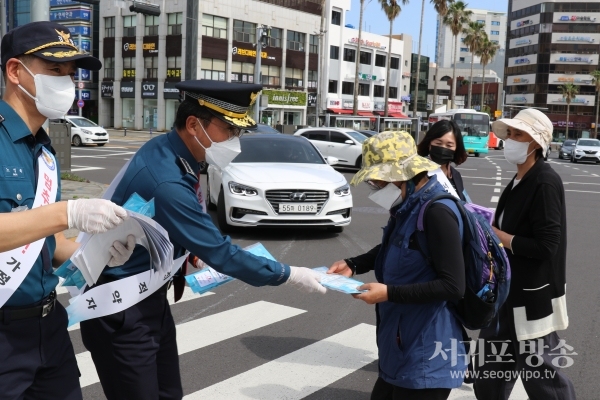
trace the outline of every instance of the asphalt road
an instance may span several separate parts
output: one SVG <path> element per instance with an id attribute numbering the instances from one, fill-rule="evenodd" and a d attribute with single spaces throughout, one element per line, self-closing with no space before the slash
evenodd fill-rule
<path id="1" fill-rule="evenodd" d="M 182 378 L 186 399 L 225 399 L 367 399 L 377 375 L 376 352 L 374 344 L 374 308 L 340 293 L 330 292 L 325 295 L 305 294 L 285 286 L 257 288 L 235 281 L 214 290 L 214 294 L 201 297 L 188 296 L 186 301 L 173 305 L 172 309 L 178 329 Z M 600 332 L 600 274 L 594 269 L 599 255 L 596 233 L 600 218 L 597 208 L 600 198 L 600 166 L 592 164 L 573 164 L 556 158 L 555 152 L 549 161 L 564 181 L 567 201 L 569 247 L 567 277 L 567 299 L 570 328 L 558 333 L 575 350 L 574 365 L 564 370 L 575 384 L 579 400 L 599 399 L 600 385 L 596 361 L 600 354 L 599 336 Z M 318 230 L 296 229 L 249 229 L 232 235 L 233 242 L 244 246 L 260 241 L 278 260 L 292 265 L 312 267 L 329 265 L 334 261 L 367 251 L 379 242 L 388 214 L 367 198 L 367 185 L 353 188 L 353 222 L 341 235 Z M 493 151 L 487 157 L 471 158 L 459 168 L 468 192 L 475 203 L 494 208 L 502 190 L 514 175 L 517 167 L 506 162 L 501 151 Z M 90 147 L 73 150 L 74 174 L 107 184 L 142 142 L 114 140 L 103 148 Z M 85 399 L 103 399 L 102 391 L 77 331 L 70 332 L 82 372 Z M 470 385 L 452 392 L 451 399 L 474 399 Z M 521 385 L 517 385 L 510 399 L 523 400 L 527 397 Z M 374 281 L 373 273 L 357 277 L 364 282 Z M 354 170 L 341 171 L 350 181 Z M 59 297 L 65 304 L 69 295 L 64 294 Z"/>

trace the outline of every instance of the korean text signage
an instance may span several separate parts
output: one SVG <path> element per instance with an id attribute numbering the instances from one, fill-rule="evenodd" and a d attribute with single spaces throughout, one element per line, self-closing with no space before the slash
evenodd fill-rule
<path id="1" fill-rule="evenodd" d="M 89 10 L 83 9 L 70 9 L 68 10 L 58 10 L 50 11 L 50 21 L 58 21 L 75 20 L 79 20 L 90 21 L 91 14 Z"/>
<path id="2" fill-rule="evenodd" d="M 380 49 L 386 49 L 386 46 L 383 45 L 379 42 L 366 40 L 362 39 L 361 42 L 361 46 L 370 47 Z M 351 38 L 347 40 L 349 41 L 347 42 L 354 44 L 358 44 L 358 38 Z"/>
<path id="3" fill-rule="evenodd" d="M 155 99 L 159 96 L 157 96 L 158 86 L 156 82 L 142 81 L 142 98 L 148 98 Z"/>
<path id="4" fill-rule="evenodd" d="M 375 75 L 359 73 L 359 79 L 362 80 L 370 81 L 374 81 L 378 78 Z"/>
<path id="5" fill-rule="evenodd" d="M 61 6 L 80 5 L 82 4 L 77 1 L 67 0 L 50 0 L 50 7 Z"/>
<path id="6" fill-rule="evenodd" d="M 179 99 L 179 95 L 180 91 L 175 87 L 176 83 L 172 82 L 165 82 L 164 84 L 163 93 L 163 97 L 166 99 Z"/>
<path id="7" fill-rule="evenodd" d="M 270 90 L 263 90 L 263 94 L 268 96 L 269 100 L 269 105 L 276 105 L 299 106 L 306 106 L 307 102 L 307 93 L 305 92 L 284 91 Z"/>
<path id="8" fill-rule="evenodd" d="M 168 68 L 167 71 L 167 78 L 181 78 L 181 68 Z"/>
<path id="9" fill-rule="evenodd" d="M 594 43 L 595 39 L 588 36 L 563 36 L 559 37 L 558 41 L 565 41 L 572 42 L 574 41 L 579 42 L 583 41 L 584 42 Z"/>
<path id="10" fill-rule="evenodd" d="M 235 55 L 245 56 L 249 57 L 256 58 L 256 50 L 240 48 L 238 47 L 232 47 L 232 54 Z M 266 59 L 275 60 L 275 56 L 269 56 L 267 52 L 263 51 L 261 53 L 261 58 Z"/>
<path id="11" fill-rule="evenodd" d="M 523 75 L 511 76 L 507 77 L 507 85 L 509 86 L 520 85 L 526 85 L 535 84 L 536 80 L 536 75 L 534 74 L 526 74 L 528 75 Z"/>
<path id="12" fill-rule="evenodd" d="M 158 55 L 158 43 L 155 41 L 151 41 L 147 42 L 144 42 L 142 46 L 144 56 L 145 55 Z M 135 56 L 135 54 L 137 47 L 136 43 L 125 42 L 123 45 L 123 55 L 129 57 Z"/>
<path id="13" fill-rule="evenodd" d="M 101 85 L 101 97 L 113 98 L 114 85 L 114 82 L 102 82 Z"/>
<path id="14" fill-rule="evenodd" d="M 549 83 L 554 84 L 558 84 L 571 83 L 577 85 L 593 85 L 593 77 L 590 75 L 575 75 L 549 74 Z"/>
<path id="15" fill-rule="evenodd" d="M 75 99 L 78 100 L 90 100 L 92 99 L 91 92 L 90 90 L 80 90 L 76 89 L 76 94 Z M 79 94 L 81 91 L 81 97 L 80 99 Z"/>
<path id="16" fill-rule="evenodd" d="M 135 78 L 135 69 L 123 69 L 123 77 L 126 78 Z"/>
<path id="17" fill-rule="evenodd" d="M 309 92 L 307 98 L 307 102 L 309 107 L 315 107 L 317 103 L 317 97 L 316 93 Z"/>
<path id="18" fill-rule="evenodd" d="M 560 17 L 559 21 L 562 22 L 592 22 L 596 20 L 596 17 L 577 15 L 570 15 L 572 16 L 566 15 L 564 15 Z"/>
<path id="19" fill-rule="evenodd" d="M 122 80 L 120 90 L 121 94 L 121 98 L 135 98 L 135 82 L 123 82 Z"/>
<path id="20" fill-rule="evenodd" d="M 327 107 L 330 108 L 341 108 L 342 102 L 341 104 L 341 100 L 337 99 L 328 99 L 327 102 Z"/>
<path id="21" fill-rule="evenodd" d="M 91 35 L 91 27 L 87 26 L 69 26 L 68 28 L 73 38 L 74 36 L 80 35 L 88 37 Z"/>

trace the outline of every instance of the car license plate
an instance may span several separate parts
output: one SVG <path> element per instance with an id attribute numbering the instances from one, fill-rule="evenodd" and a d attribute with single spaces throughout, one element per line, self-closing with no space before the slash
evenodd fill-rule
<path id="1" fill-rule="evenodd" d="M 279 203 L 279 213 L 316 213 L 318 209 L 317 203 Z"/>

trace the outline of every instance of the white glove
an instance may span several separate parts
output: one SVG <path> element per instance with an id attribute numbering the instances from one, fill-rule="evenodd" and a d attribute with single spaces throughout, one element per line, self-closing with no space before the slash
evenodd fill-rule
<path id="1" fill-rule="evenodd" d="M 326 288 L 320 284 L 320 278 L 319 274 L 315 272 L 310 269 L 303 267 L 295 267 L 291 266 L 290 268 L 291 272 L 289 277 L 285 284 L 290 284 L 295 286 L 299 289 L 304 290 L 308 292 L 313 292 L 317 291 L 321 293 L 326 293 Z"/>
<path id="2" fill-rule="evenodd" d="M 105 232 L 114 228 L 123 222 L 127 217 L 126 210 L 108 200 L 100 199 L 79 199 L 77 200 L 69 200 L 67 203 L 67 208 L 68 224 L 69 228 L 75 228 L 81 231 L 92 234 Z"/>
<path id="3" fill-rule="evenodd" d="M 112 256 L 108 263 L 108 267 L 116 267 L 125 264 L 131 256 L 134 250 L 136 243 L 134 235 L 127 235 L 127 242 L 125 247 L 121 242 L 117 241 L 114 242 L 112 247 L 109 250 Z"/>

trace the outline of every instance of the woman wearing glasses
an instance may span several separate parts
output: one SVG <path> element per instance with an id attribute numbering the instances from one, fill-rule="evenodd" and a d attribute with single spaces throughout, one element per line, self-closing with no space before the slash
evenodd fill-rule
<path id="1" fill-rule="evenodd" d="M 448 398 L 451 389 L 461 386 L 466 368 L 465 357 L 455 357 L 465 353 L 462 337 L 462 327 L 446 306 L 447 301 L 462 299 L 465 289 L 465 274 L 458 220 L 454 211 L 444 204 L 436 203 L 430 206 L 424 217 L 426 244 L 432 249 L 429 263 L 418 245 L 417 219 L 421 207 L 434 196 L 444 191 L 435 176 L 428 178 L 428 172 L 438 169 L 438 165 L 418 154 L 413 138 L 407 132 L 384 132 L 370 138 L 363 143 L 363 167 L 352 180 L 353 186 L 365 181 L 371 188 L 370 200 L 390 211 L 390 217 L 384 231 L 382 243 L 363 255 L 335 262 L 328 272 L 350 276 L 374 270 L 377 282 L 364 284 L 358 289 L 366 292 L 353 296 L 370 304 L 376 304 L 377 324 L 377 342 L 379 350 L 379 376 L 371 395 L 371 400 L 422 399 L 435 400 Z M 452 349 L 456 351 L 454 358 L 444 349 Z"/>

